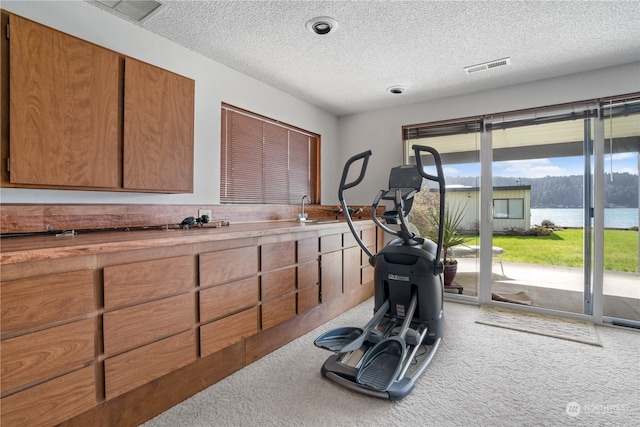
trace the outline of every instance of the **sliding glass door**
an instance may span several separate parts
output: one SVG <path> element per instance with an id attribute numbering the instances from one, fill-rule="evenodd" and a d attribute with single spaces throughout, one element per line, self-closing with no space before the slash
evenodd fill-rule
<path id="1" fill-rule="evenodd" d="M 602 315 L 612 323 L 640 326 L 640 265 L 639 254 L 640 238 L 638 234 L 639 216 L 638 202 L 640 159 L 640 101 L 616 103 L 612 102 L 603 105 L 602 112 L 604 141 L 603 146 L 604 155 L 603 170 L 604 211 L 603 286 Z"/>
<path id="2" fill-rule="evenodd" d="M 491 283 L 491 298 L 495 301 L 582 314 L 592 314 L 592 171 L 593 121 L 597 113 L 595 108 L 586 106 L 576 111 L 551 110 L 518 117 L 505 116 L 488 120 L 487 128 L 490 132 L 493 154 L 492 171 L 492 257 L 499 257 L 501 264 L 492 263 L 493 276 L 499 278 Z"/>

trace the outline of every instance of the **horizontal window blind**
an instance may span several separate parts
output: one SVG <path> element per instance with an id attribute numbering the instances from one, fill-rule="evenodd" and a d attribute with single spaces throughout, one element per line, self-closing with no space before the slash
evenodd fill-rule
<path id="1" fill-rule="evenodd" d="M 318 203 L 319 166 L 319 136 L 280 122 L 242 110 L 224 103 L 221 109 L 221 169 L 220 191 L 222 203 L 295 204 L 300 203 L 302 196 L 307 194 L 314 203 Z"/>

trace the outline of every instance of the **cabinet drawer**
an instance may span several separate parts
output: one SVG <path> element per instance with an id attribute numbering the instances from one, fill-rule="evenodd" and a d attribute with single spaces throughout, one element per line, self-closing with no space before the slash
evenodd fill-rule
<path id="1" fill-rule="evenodd" d="M 204 322 L 222 317 L 248 307 L 255 306 L 259 303 L 259 282 L 257 277 L 255 277 L 222 285 L 220 285 L 200 291 L 200 321 Z"/>
<path id="2" fill-rule="evenodd" d="M 18 332 L 22 330 L 44 326 L 50 323 L 59 322 L 95 312 L 96 306 L 94 292 L 93 271 L 80 271 L 39 277 L 35 278 L 1 283 L 1 327 L 2 335 Z"/>
<path id="3" fill-rule="evenodd" d="M 0 417 L 3 426 L 21 426 L 38 427 L 53 426 L 88 410 L 96 406 L 95 366 L 89 366 L 84 368 L 0 399 Z"/>
<path id="4" fill-rule="evenodd" d="M 286 293 L 295 291 L 296 287 L 295 277 L 296 271 L 295 267 L 264 274 L 261 277 L 261 298 L 263 301 L 275 298 Z"/>
<path id="5" fill-rule="evenodd" d="M 305 264 L 298 265 L 297 278 L 297 286 L 299 290 L 311 286 L 319 284 L 319 278 L 318 261 L 313 261 Z"/>
<path id="6" fill-rule="evenodd" d="M 195 323 L 195 302 L 193 294 L 184 294 L 153 302 L 108 312 L 103 315 L 104 341 L 104 355 L 109 355 L 149 343 L 158 339 L 190 329 Z"/>
<path id="7" fill-rule="evenodd" d="M 320 249 L 322 253 L 333 252 L 341 249 L 342 245 L 342 236 L 343 235 L 339 234 L 334 235 L 324 236 L 320 238 Z"/>
<path id="8" fill-rule="evenodd" d="M 108 400 L 178 369 L 195 361 L 197 356 L 196 330 L 190 330 L 105 360 L 105 376 L 106 398 Z"/>
<path id="9" fill-rule="evenodd" d="M 262 304 L 262 329 L 264 330 L 274 326 L 292 318 L 296 316 L 296 294 L 291 294 Z"/>
<path id="10" fill-rule="evenodd" d="M 296 250 L 296 241 L 290 241 L 288 242 L 283 242 L 261 245 L 261 271 L 268 271 L 284 267 L 295 264 Z"/>
<path id="11" fill-rule="evenodd" d="M 108 267 L 104 267 L 104 306 L 108 309 L 124 305 L 131 305 L 155 298 L 187 291 L 195 287 L 195 258 L 191 256 L 184 256 Z"/>
<path id="12" fill-rule="evenodd" d="M 259 320 L 258 315 L 259 311 L 257 306 L 200 327 L 201 353 L 201 357 L 207 356 L 257 333 Z"/>
<path id="13" fill-rule="evenodd" d="M 308 238 L 306 239 L 302 239 L 297 242 L 297 263 L 303 263 L 311 261 L 317 261 L 318 255 L 318 238 Z"/>
<path id="14" fill-rule="evenodd" d="M 218 251 L 199 255 L 200 264 L 199 269 L 201 286 L 214 285 L 254 275 L 258 273 L 258 253 L 255 246 Z"/>
<path id="15" fill-rule="evenodd" d="M 26 384 L 77 368 L 93 360 L 95 356 L 94 344 L 95 338 L 95 319 L 91 318 L 64 325 L 20 336 L 2 341 L 1 364 L 1 389 L 2 393 Z"/>
<path id="16" fill-rule="evenodd" d="M 304 313 L 319 304 L 319 286 L 315 285 L 299 291 L 298 292 L 298 306 L 297 310 L 298 314 Z"/>

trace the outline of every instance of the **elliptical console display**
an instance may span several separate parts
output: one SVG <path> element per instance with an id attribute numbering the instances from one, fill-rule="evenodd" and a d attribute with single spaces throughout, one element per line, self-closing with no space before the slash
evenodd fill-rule
<path id="1" fill-rule="evenodd" d="M 394 167 L 390 172 L 389 189 L 380 191 L 372 204 L 372 219 L 379 228 L 396 237 L 375 255 L 366 247 L 354 227 L 343 192 L 358 185 L 364 178 L 371 151 L 367 151 L 354 156 L 347 161 L 344 167 L 339 189 L 339 199 L 349 227 L 361 248 L 369 257 L 369 262 L 374 268 L 374 316 L 364 327 L 342 327 L 327 332 L 315 340 L 315 346 L 334 352 L 323 364 L 321 371 L 323 376 L 354 391 L 394 401 L 404 398 L 413 390 L 416 379 L 422 374 L 437 350 L 444 332 L 443 289 L 441 253 L 442 249 L 445 200 L 445 185 L 440 155 L 435 149 L 425 146 L 413 146 L 417 164 Z M 423 179 L 438 182 L 440 192 L 438 242 L 417 236 L 411 232 L 407 218 L 412 206 L 414 195 L 420 191 Z M 382 213 L 383 223 L 376 215 L 377 207 L 382 200 L 393 201 L 394 209 Z M 433 157 L 437 175 L 425 173 L 422 155 Z M 355 162 L 362 162 L 358 178 L 347 183 L 350 169 Z M 399 230 L 392 229 L 387 224 L 399 225 Z"/>

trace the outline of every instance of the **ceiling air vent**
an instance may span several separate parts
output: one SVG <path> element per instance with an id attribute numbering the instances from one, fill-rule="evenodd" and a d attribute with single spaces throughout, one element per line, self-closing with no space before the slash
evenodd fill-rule
<path id="1" fill-rule="evenodd" d="M 119 1 L 115 0 L 96 0 L 100 3 L 117 12 L 140 22 L 150 17 L 152 13 L 156 12 L 163 3 L 153 0 L 123 0 Z"/>
<path id="2" fill-rule="evenodd" d="M 508 57 L 484 63 L 466 67 L 464 69 L 467 74 L 470 74 L 476 72 L 487 70 L 504 66 L 510 65 L 511 59 Z"/>

